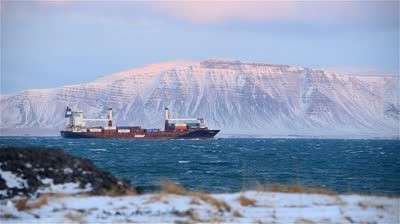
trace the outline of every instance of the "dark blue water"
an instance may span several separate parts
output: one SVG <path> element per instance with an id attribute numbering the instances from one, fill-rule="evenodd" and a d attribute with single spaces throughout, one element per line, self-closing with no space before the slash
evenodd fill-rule
<path id="1" fill-rule="evenodd" d="M 162 141 L 105 140 L 97 139 L 65 139 L 58 137 L 0 137 L 0 146 L 43 146 L 61 148 L 72 154 L 92 160 L 95 164 L 119 177 L 128 179 L 136 186 L 150 188 L 159 182 L 167 180 L 177 182 L 191 189 L 198 189 L 215 192 L 240 191 L 243 187 L 247 189 L 255 187 L 257 181 L 263 184 L 273 183 L 292 184 L 299 183 L 307 186 L 318 187 L 326 187 L 341 192 L 350 192 L 379 193 L 400 194 L 400 141 L 384 140 L 331 140 L 309 139 L 225 139 L 189 141 L 176 140 Z"/>

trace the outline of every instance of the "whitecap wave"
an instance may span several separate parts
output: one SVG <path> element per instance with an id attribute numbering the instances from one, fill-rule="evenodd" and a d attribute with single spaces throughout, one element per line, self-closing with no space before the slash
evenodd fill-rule
<path id="1" fill-rule="evenodd" d="M 183 160 L 179 161 L 177 162 L 179 163 L 190 163 L 190 161 L 186 161 Z"/>
<path id="2" fill-rule="evenodd" d="M 100 148 L 98 149 L 88 149 L 91 151 L 106 151 L 106 149 Z"/>

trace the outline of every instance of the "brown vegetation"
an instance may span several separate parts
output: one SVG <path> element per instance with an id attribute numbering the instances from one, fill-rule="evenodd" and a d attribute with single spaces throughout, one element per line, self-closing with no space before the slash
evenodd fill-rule
<path id="1" fill-rule="evenodd" d="M 189 217 L 191 220 L 196 222 L 200 221 L 198 217 L 194 211 L 193 209 L 188 209 L 190 210 L 182 211 L 177 211 L 175 210 L 170 213 L 177 216 L 185 217 L 183 216 L 185 216 Z"/>
<path id="2" fill-rule="evenodd" d="M 133 188 L 125 188 L 113 187 L 113 188 L 106 190 L 102 190 L 100 193 L 100 195 L 103 195 L 113 197 L 121 196 L 136 195 L 138 194 L 136 190 Z"/>
<path id="3" fill-rule="evenodd" d="M 255 206 L 256 200 L 248 198 L 243 195 L 242 194 L 239 198 L 239 201 L 242 206 Z"/>
<path id="4" fill-rule="evenodd" d="M 314 221 L 302 218 L 301 219 L 297 219 L 295 220 L 295 224 L 315 224 L 315 222 Z"/>
<path id="5" fill-rule="evenodd" d="M 28 210 L 32 209 L 36 209 L 41 207 L 45 205 L 48 205 L 48 195 L 42 195 L 38 200 L 32 203 L 28 203 L 28 198 L 24 198 L 20 199 L 15 202 L 16 208 L 20 211 Z"/>
<path id="6" fill-rule="evenodd" d="M 146 204 L 150 204 L 156 202 L 161 202 L 165 204 L 169 204 L 169 201 L 165 198 L 163 197 L 166 195 L 160 194 L 155 194 L 149 198 L 145 203 Z"/>
<path id="7" fill-rule="evenodd" d="M 65 215 L 65 218 L 73 222 L 83 223 L 82 222 L 82 220 L 84 215 L 83 213 L 71 214 L 73 213 L 69 213 Z"/>
<path id="8" fill-rule="evenodd" d="M 0 215 L 0 218 L 9 219 L 17 218 L 12 214 L 10 213 L 5 213 L 2 215 Z"/>
<path id="9" fill-rule="evenodd" d="M 233 216 L 236 217 L 243 217 L 241 213 L 240 212 L 235 210 L 233 213 Z"/>
<path id="10" fill-rule="evenodd" d="M 197 200 L 194 198 L 192 198 L 190 202 L 191 205 L 201 205 L 201 203 Z"/>
<path id="11" fill-rule="evenodd" d="M 359 203 L 358 201 L 358 206 L 359 206 L 364 209 L 368 209 L 366 208 L 371 207 L 378 209 L 384 209 L 384 205 L 379 204 L 379 205 L 377 204 L 365 202 L 360 201 Z"/>
<path id="12" fill-rule="evenodd" d="M 294 185 L 288 185 L 274 184 L 270 184 L 266 186 L 266 191 L 276 192 L 289 193 L 299 193 L 316 194 L 335 195 L 337 194 L 335 192 L 328 189 L 320 188 L 309 188 L 298 184 Z"/>
<path id="13" fill-rule="evenodd" d="M 195 197 L 200 199 L 216 207 L 218 210 L 223 211 L 230 211 L 231 208 L 226 202 L 215 199 L 215 198 L 208 194 L 203 192 L 196 192 L 190 191 L 186 189 L 179 185 L 173 183 L 167 182 L 165 182 L 160 184 L 162 190 L 167 193 L 171 194 L 184 195 Z"/>

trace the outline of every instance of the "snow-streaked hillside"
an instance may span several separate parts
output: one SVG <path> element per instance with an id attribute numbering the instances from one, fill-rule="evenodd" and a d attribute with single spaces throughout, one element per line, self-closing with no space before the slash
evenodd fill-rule
<path id="1" fill-rule="evenodd" d="M 150 128 L 163 128 L 163 108 L 169 106 L 174 117 L 204 117 L 211 128 L 222 129 L 221 135 L 238 134 L 256 134 L 260 136 L 287 136 L 296 135 L 338 137 L 399 137 L 399 77 L 383 76 L 363 76 L 343 75 L 306 68 L 223 60 L 209 60 L 201 62 L 181 62 L 163 63 L 123 72 L 100 78 L 92 82 L 51 89 L 35 90 L 28 90 L 15 94 L 1 95 L 0 121 L 1 135 L 13 132 L 37 134 L 38 130 L 53 130 L 62 129 L 64 125 L 64 108 L 69 106 L 76 110 L 84 111 L 86 117 L 105 117 L 108 108 L 113 107 L 114 117 L 116 125 L 139 125 Z"/>

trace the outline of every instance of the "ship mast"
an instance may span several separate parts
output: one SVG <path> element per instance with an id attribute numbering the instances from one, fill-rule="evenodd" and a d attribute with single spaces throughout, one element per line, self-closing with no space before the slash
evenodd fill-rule
<path id="1" fill-rule="evenodd" d="M 169 110 L 166 106 L 165 109 L 165 124 L 164 131 L 170 130 L 169 123 Z"/>

